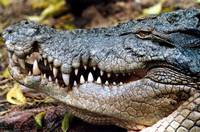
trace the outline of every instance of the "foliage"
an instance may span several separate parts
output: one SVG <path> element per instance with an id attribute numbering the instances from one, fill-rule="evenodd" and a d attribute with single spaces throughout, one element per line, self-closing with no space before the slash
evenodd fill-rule
<path id="1" fill-rule="evenodd" d="M 63 132 L 66 132 L 68 130 L 69 126 L 70 122 L 71 123 L 73 116 L 69 113 L 65 113 L 65 115 L 62 121 L 62 126 L 61 127 Z"/>
<path id="2" fill-rule="evenodd" d="M 41 112 L 39 113 L 34 117 L 36 125 L 37 125 L 37 127 L 41 128 L 42 126 L 42 120 L 46 113 L 45 112 Z"/>
<path id="3" fill-rule="evenodd" d="M 11 4 L 11 0 L 0 0 L 0 5 L 1 5 L 5 7 L 9 6 Z"/>
<path id="4" fill-rule="evenodd" d="M 193 0 L 197 3 L 200 3 L 200 0 Z"/>
<path id="5" fill-rule="evenodd" d="M 26 103 L 26 99 L 21 90 L 18 83 L 15 83 L 13 88 L 11 88 L 7 94 L 6 98 L 9 103 L 17 105 L 24 105 Z"/>
<path id="6" fill-rule="evenodd" d="M 39 16 L 32 16 L 28 17 L 29 19 L 34 21 L 38 21 L 40 22 L 49 17 L 51 17 L 61 12 L 65 9 L 65 1 L 63 0 L 43 0 L 39 2 L 39 0 L 33 0 L 32 3 L 33 8 L 42 8 L 44 9 Z"/>
<path id="7" fill-rule="evenodd" d="M 144 9 L 143 12 L 144 15 L 156 15 L 161 13 L 162 9 L 162 7 L 164 3 L 166 0 L 160 0 L 159 3 L 156 4 L 151 7 Z"/>
<path id="8" fill-rule="evenodd" d="M 10 75 L 7 67 L 3 72 L 2 75 L 3 77 L 8 78 L 10 77 Z"/>

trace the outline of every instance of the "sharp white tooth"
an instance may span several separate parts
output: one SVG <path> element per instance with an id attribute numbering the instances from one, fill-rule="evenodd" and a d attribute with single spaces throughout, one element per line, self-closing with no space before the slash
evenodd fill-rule
<path id="1" fill-rule="evenodd" d="M 85 80 L 82 74 L 80 78 L 80 82 L 81 84 L 85 83 Z"/>
<path id="2" fill-rule="evenodd" d="M 49 56 L 47 58 L 49 63 L 52 63 L 53 62 L 53 58 Z"/>
<path id="3" fill-rule="evenodd" d="M 48 57 L 46 56 L 48 55 L 44 54 L 41 56 L 46 59 Z"/>
<path id="4" fill-rule="evenodd" d="M 102 70 L 101 72 L 100 70 L 100 74 L 102 77 L 104 72 Z"/>
<path id="5" fill-rule="evenodd" d="M 54 67 L 53 69 L 53 73 L 54 77 L 57 77 L 58 69 Z"/>
<path id="6" fill-rule="evenodd" d="M 101 79 L 102 78 L 98 77 L 96 82 L 99 84 L 101 84 Z"/>
<path id="7" fill-rule="evenodd" d="M 87 66 L 85 64 L 84 67 L 85 71 L 87 68 Z"/>
<path id="8" fill-rule="evenodd" d="M 48 60 L 44 59 L 44 65 L 47 66 L 47 61 Z"/>
<path id="9" fill-rule="evenodd" d="M 63 72 L 62 76 L 63 80 L 65 84 L 65 85 L 69 85 L 69 78 L 70 78 L 69 74 L 64 74 Z"/>
<path id="10" fill-rule="evenodd" d="M 49 67 L 52 72 L 52 65 L 50 63 Z"/>
<path id="11" fill-rule="evenodd" d="M 94 72 L 96 69 L 96 67 L 93 67 Z"/>
<path id="12" fill-rule="evenodd" d="M 28 55 L 27 54 L 26 59 L 29 59 L 30 57 L 30 55 Z"/>
<path id="13" fill-rule="evenodd" d="M 116 74 L 116 77 L 120 76 L 118 75 L 120 74 Z"/>
<path id="14" fill-rule="evenodd" d="M 120 85 L 123 85 L 123 82 L 120 82 Z"/>
<path id="15" fill-rule="evenodd" d="M 18 63 L 18 59 L 16 55 L 14 53 L 12 57 L 12 58 L 15 63 Z"/>
<path id="16" fill-rule="evenodd" d="M 94 80 L 92 73 L 90 72 L 88 75 L 88 82 L 93 82 Z"/>
<path id="17" fill-rule="evenodd" d="M 56 67 L 60 67 L 61 66 L 61 62 L 57 59 L 56 58 L 53 62 L 53 65 Z"/>
<path id="18" fill-rule="evenodd" d="M 127 74 L 123 73 L 123 77 L 124 76 Z"/>
<path id="19" fill-rule="evenodd" d="M 52 80 L 51 76 L 49 76 L 49 82 L 53 81 Z"/>
<path id="20" fill-rule="evenodd" d="M 29 71 L 28 75 L 31 76 L 31 71 Z"/>
<path id="21" fill-rule="evenodd" d="M 57 79 L 55 81 L 58 85 L 58 79 Z"/>
<path id="22" fill-rule="evenodd" d="M 22 59 L 18 59 L 18 61 L 20 65 L 24 70 L 25 68 L 25 61 Z"/>
<path id="23" fill-rule="evenodd" d="M 47 78 L 45 72 L 43 76 L 45 78 Z"/>
<path id="24" fill-rule="evenodd" d="M 77 86 L 77 82 L 75 80 L 73 86 Z"/>
<path id="25" fill-rule="evenodd" d="M 107 77 L 110 78 L 111 76 L 111 74 L 109 73 L 107 73 Z"/>
<path id="26" fill-rule="evenodd" d="M 39 75 L 41 72 L 38 66 L 38 64 L 37 60 L 35 60 L 33 66 L 33 75 Z"/>
<path id="27" fill-rule="evenodd" d="M 75 74 L 77 77 L 78 73 L 78 69 L 75 69 Z"/>
<path id="28" fill-rule="evenodd" d="M 109 85 L 109 82 L 107 81 L 106 80 L 105 85 Z"/>
<path id="29" fill-rule="evenodd" d="M 113 85 L 116 85 L 116 82 L 113 82 Z"/>

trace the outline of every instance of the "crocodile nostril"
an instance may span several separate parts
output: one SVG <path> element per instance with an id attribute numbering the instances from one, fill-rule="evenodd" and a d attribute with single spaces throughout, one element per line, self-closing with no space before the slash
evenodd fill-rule
<path id="1" fill-rule="evenodd" d="M 9 29 L 6 31 L 10 34 L 14 31 L 10 29 Z"/>
<path id="2" fill-rule="evenodd" d="M 25 21 L 24 24 L 29 24 L 29 22 L 27 21 Z"/>

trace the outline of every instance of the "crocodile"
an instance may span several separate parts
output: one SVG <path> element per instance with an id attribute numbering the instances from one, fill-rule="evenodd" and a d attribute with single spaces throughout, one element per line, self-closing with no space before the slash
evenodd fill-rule
<path id="1" fill-rule="evenodd" d="M 180 132 L 188 131 L 195 132 L 200 132 L 200 30 L 200 9 L 191 8 L 190 9 L 180 10 L 140 19 L 133 20 L 110 27 L 95 28 L 89 29 L 78 29 L 70 31 L 57 30 L 28 20 L 23 20 L 7 27 L 2 34 L 6 46 L 9 54 L 9 69 L 10 73 L 15 80 L 26 87 L 45 93 L 54 98 L 66 104 L 66 108 L 74 115 L 90 123 L 102 125 L 116 125 L 125 128 L 129 131 L 156 132 L 171 132 L 175 131 Z"/>

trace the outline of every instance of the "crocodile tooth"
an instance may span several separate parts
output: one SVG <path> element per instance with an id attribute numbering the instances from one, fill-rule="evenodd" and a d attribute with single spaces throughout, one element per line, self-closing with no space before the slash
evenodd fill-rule
<path id="1" fill-rule="evenodd" d="M 119 74 L 115 74 L 117 78 L 119 75 Z"/>
<path id="2" fill-rule="evenodd" d="M 69 74 L 66 74 L 62 73 L 62 77 L 65 84 L 65 85 L 69 85 L 69 76 L 70 78 Z"/>
<path id="3" fill-rule="evenodd" d="M 123 85 L 123 82 L 120 82 L 120 85 Z"/>
<path id="4" fill-rule="evenodd" d="M 49 56 L 47 58 L 49 63 L 52 63 L 53 61 L 53 57 Z"/>
<path id="5" fill-rule="evenodd" d="M 57 77 L 58 69 L 54 67 L 53 69 L 53 73 L 54 77 Z"/>
<path id="6" fill-rule="evenodd" d="M 77 82 L 75 80 L 73 86 L 77 86 Z"/>
<path id="7" fill-rule="evenodd" d="M 39 75 L 41 72 L 39 68 L 37 60 L 35 60 L 33 66 L 33 75 Z"/>
<path id="8" fill-rule="evenodd" d="M 101 69 L 100 74 L 102 77 L 104 72 L 102 70 Z"/>
<path id="9" fill-rule="evenodd" d="M 77 77 L 78 73 L 78 69 L 75 69 L 75 74 Z"/>
<path id="10" fill-rule="evenodd" d="M 126 76 L 126 74 L 124 73 L 121 75 Z"/>
<path id="11" fill-rule="evenodd" d="M 101 79 L 102 78 L 98 77 L 96 82 L 99 84 L 101 84 Z"/>
<path id="12" fill-rule="evenodd" d="M 84 67 L 85 71 L 87 68 L 87 66 L 85 64 Z"/>
<path id="13" fill-rule="evenodd" d="M 12 59 L 16 64 L 18 61 L 18 59 L 16 55 L 14 54 L 13 53 Z"/>
<path id="14" fill-rule="evenodd" d="M 24 70 L 25 68 L 25 61 L 22 59 L 18 59 L 18 61 L 20 65 Z"/>
<path id="15" fill-rule="evenodd" d="M 93 82 L 94 80 L 92 73 L 90 72 L 88 75 L 88 82 Z"/>
<path id="16" fill-rule="evenodd" d="M 46 56 L 48 55 L 44 54 L 41 56 L 45 59 L 48 57 Z"/>
<path id="17" fill-rule="evenodd" d="M 109 82 L 107 81 L 106 80 L 105 85 L 109 85 Z"/>
<path id="18" fill-rule="evenodd" d="M 47 78 L 46 74 L 44 73 L 43 77 L 46 78 Z"/>
<path id="19" fill-rule="evenodd" d="M 52 72 L 52 65 L 50 63 L 49 67 Z"/>
<path id="20" fill-rule="evenodd" d="M 58 84 L 58 79 L 56 78 L 55 82 Z"/>
<path id="21" fill-rule="evenodd" d="M 30 55 L 28 55 L 27 54 L 26 59 L 29 59 L 30 57 Z"/>
<path id="22" fill-rule="evenodd" d="M 80 82 L 81 84 L 85 83 L 85 80 L 82 74 L 80 78 Z"/>
<path id="23" fill-rule="evenodd" d="M 31 71 L 30 72 L 29 70 L 28 75 L 31 76 Z"/>
<path id="24" fill-rule="evenodd" d="M 116 82 L 113 82 L 113 85 L 116 85 Z"/>
<path id="25" fill-rule="evenodd" d="M 47 66 L 47 61 L 48 60 L 44 59 L 44 65 Z"/>
<path id="26" fill-rule="evenodd" d="M 53 65 L 56 67 L 60 67 L 61 66 L 61 62 L 57 59 L 56 58 L 53 62 Z"/>
<path id="27" fill-rule="evenodd" d="M 94 72 L 96 69 L 96 67 L 93 67 Z"/>
<path id="28" fill-rule="evenodd" d="M 51 76 L 49 76 L 49 82 L 53 81 L 52 80 Z"/>
<path id="29" fill-rule="evenodd" d="M 107 77 L 110 78 L 111 76 L 111 74 L 109 73 L 107 73 Z"/>

